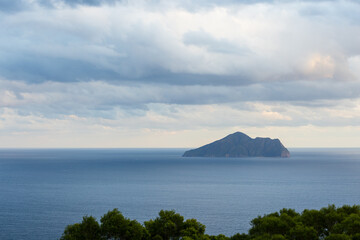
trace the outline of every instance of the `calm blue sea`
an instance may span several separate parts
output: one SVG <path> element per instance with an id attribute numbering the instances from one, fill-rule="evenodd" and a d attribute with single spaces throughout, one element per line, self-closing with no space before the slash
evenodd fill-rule
<path id="1" fill-rule="evenodd" d="M 338 206 L 345 204 L 360 204 L 360 149 L 290 149 L 292 157 L 288 159 L 272 158 L 181 158 L 184 149 L 76 149 L 38 150 L 2 149 L 0 153 L 0 239 L 5 240 L 15 239 L 38 240 L 59 239 L 66 225 L 81 221 L 83 215 L 93 215 L 98 219 L 109 210 L 117 208 L 126 216 L 141 222 L 155 218 L 160 209 L 174 209 L 186 218 L 195 218 L 207 226 L 206 233 L 231 235 L 238 232 L 247 232 L 250 226 L 249 221 L 257 216 L 284 208 L 293 208 L 300 211 L 305 208 L 318 209 L 332 203 Z"/>

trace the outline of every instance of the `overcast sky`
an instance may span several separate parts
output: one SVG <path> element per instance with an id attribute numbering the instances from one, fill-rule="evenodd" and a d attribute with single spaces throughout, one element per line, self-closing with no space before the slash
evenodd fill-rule
<path id="1" fill-rule="evenodd" d="M 197 147 L 239 130 L 253 137 L 259 136 L 278 138 L 288 147 L 360 147 L 360 1 L 255 1 L 181 0 L 177 1 L 147 0 L 124 1 L 106 0 L 0 0 L 0 147 Z"/>

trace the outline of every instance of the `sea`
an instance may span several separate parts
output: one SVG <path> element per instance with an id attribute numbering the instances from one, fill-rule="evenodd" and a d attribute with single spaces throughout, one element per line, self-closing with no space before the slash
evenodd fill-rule
<path id="1" fill-rule="evenodd" d="M 213 235 L 223 234 L 230 236 L 236 233 L 246 233 L 251 226 L 249 221 L 258 216 L 277 211 L 283 208 L 291 208 L 300 212 L 304 209 L 319 209 L 333 203 L 337 206 L 360 204 L 360 149 L 290 149 L 291 158 L 183 158 L 182 154 L 187 149 L 0 149 L 0 240 L 44 240 L 59 239 L 67 225 L 80 222 L 85 215 L 93 215 L 98 221 L 107 211 L 117 208 L 126 217 L 142 222 L 156 218 L 160 210 L 174 210 L 186 218 L 194 218 L 206 225 L 206 233 Z"/>

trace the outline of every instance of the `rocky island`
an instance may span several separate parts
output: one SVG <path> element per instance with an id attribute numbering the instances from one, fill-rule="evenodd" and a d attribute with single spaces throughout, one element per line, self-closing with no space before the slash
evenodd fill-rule
<path id="1" fill-rule="evenodd" d="M 227 136 L 224 138 L 203 146 L 198 148 L 187 151 L 183 154 L 183 157 L 291 157 L 289 152 L 280 141 L 279 139 L 261 138 L 260 137 L 252 138 L 245 134 L 240 132 L 236 132 Z"/>

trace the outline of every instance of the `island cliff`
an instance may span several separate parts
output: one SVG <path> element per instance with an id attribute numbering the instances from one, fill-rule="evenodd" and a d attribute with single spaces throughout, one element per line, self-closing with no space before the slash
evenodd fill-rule
<path id="1" fill-rule="evenodd" d="M 279 139 L 262 138 L 258 137 L 254 139 L 241 132 L 237 132 L 227 136 L 224 138 L 203 146 L 198 148 L 187 151 L 183 154 L 183 157 L 290 157 L 290 153 L 282 144 Z"/>

